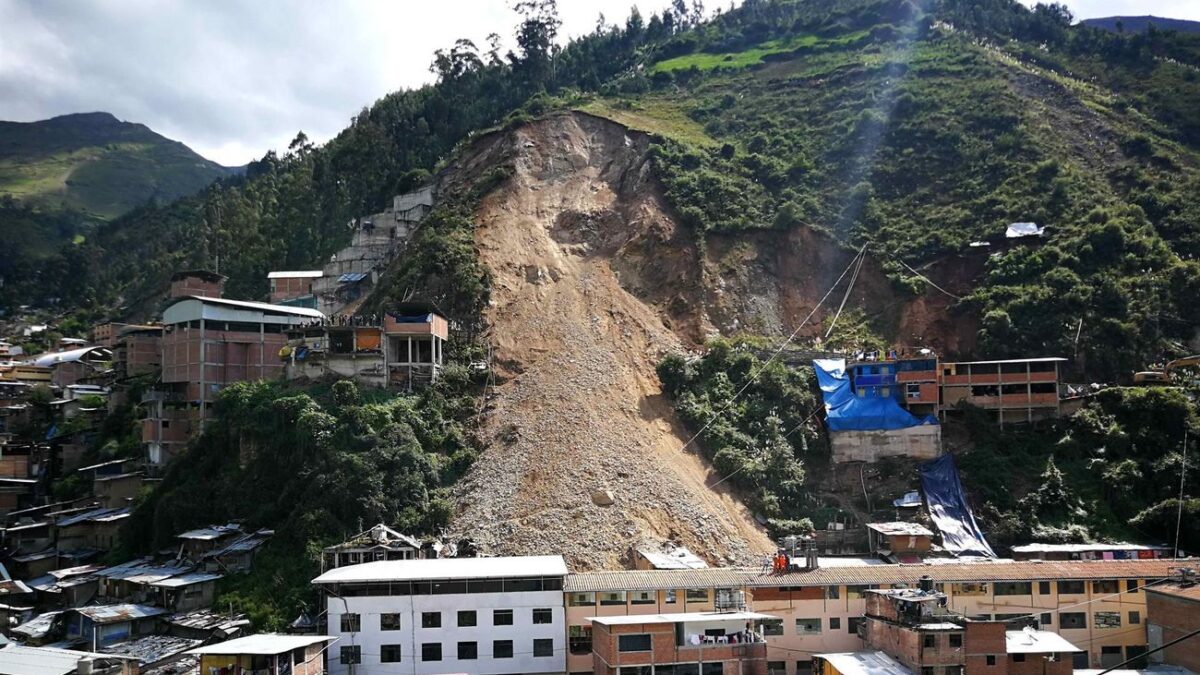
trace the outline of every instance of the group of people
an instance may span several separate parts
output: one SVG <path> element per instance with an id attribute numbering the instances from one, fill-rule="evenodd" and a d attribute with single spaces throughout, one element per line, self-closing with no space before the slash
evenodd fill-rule
<path id="1" fill-rule="evenodd" d="M 349 314 L 335 314 L 308 322 L 302 327 L 318 327 L 331 326 L 354 327 L 378 327 L 382 325 L 383 315 L 374 313 L 369 315 Z"/>

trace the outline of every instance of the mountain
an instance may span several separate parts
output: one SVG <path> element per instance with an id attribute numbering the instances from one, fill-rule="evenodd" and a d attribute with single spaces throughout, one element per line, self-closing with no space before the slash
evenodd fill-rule
<path id="1" fill-rule="evenodd" d="M 1152 24 L 1157 30 L 1168 31 L 1190 32 L 1194 33 L 1200 32 L 1200 21 L 1175 19 L 1146 15 L 1144 16 L 1119 16 L 1085 19 L 1079 23 L 1087 26 L 1115 32 L 1127 32 L 1134 33 L 1145 32 Z"/>
<path id="2" fill-rule="evenodd" d="M 205 159 L 181 143 L 163 137 L 142 124 L 121 121 L 109 113 L 95 112 L 65 115 L 31 123 L 0 122 L 0 195 L 7 194 L 21 202 L 43 208 L 73 210 L 101 220 L 111 220 L 152 199 L 165 203 L 195 192 L 219 178 L 237 171 Z"/>

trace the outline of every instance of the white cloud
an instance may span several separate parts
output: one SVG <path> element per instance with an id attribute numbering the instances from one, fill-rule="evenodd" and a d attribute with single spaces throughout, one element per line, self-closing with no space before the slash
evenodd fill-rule
<path id="1" fill-rule="evenodd" d="M 508 38 L 517 22 L 508 0 L 444 0 L 432 3 L 409 0 L 352 0 L 344 3 L 319 0 L 221 0 L 0 0 L 0 119 L 30 121 L 72 112 L 107 111 L 125 120 L 143 123 L 219 162 L 233 166 L 260 157 L 267 149 L 283 149 L 299 130 L 321 143 L 345 127 L 352 115 L 389 92 L 426 83 L 433 51 L 466 36 L 481 45 L 492 31 Z M 666 5 L 668 0 L 559 0 L 565 36 L 589 32 L 601 11 L 612 21 L 623 20 L 634 4 L 646 15 Z"/>
<path id="2" fill-rule="evenodd" d="M 1200 3 L 1196 0 L 1056 0 L 1068 6 L 1076 19 L 1081 19 L 1114 16 L 1136 16 L 1153 15 L 1162 17 L 1200 21 Z M 1040 3 L 1049 4 L 1051 0 L 1021 0 L 1027 7 Z"/>

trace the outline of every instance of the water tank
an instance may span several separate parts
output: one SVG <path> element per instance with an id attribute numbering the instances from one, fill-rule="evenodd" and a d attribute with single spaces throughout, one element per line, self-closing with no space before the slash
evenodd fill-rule
<path id="1" fill-rule="evenodd" d="M 94 664 L 93 660 L 89 657 L 86 657 L 78 660 L 76 672 L 80 675 L 92 675 Z"/>

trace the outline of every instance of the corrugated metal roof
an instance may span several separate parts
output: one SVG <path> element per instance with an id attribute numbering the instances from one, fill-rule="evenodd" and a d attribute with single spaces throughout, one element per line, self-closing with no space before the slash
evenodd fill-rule
<path id="1" fill-rule="evenodd" d="M 731 588 L 743 586 L 762 573 L 758 570 L 731 568 L 701 568 L 703 569 L 610 571 L 578 573 L 567 575 L 563 589 L 568 592 L 600 592 L 672 589 L 727 587 Z"/>
<path id="2" fill-rule="evenodd" d="M 1005 635 L 1006 643 L 1006 652 L 1010 654 L 1032 654 L 1065 653 L 1079 652 L 1083 651 L 1056 633 L 1028 628 L 1018 631 L 1006 631 Z"/>
<path id="3" fill-rule="evenodd" d="M 1193 584 L 1188 587 L 1178 583 L 1167 583 L 1165 584 L 1158 584 L 1152 587 L 1146 587 L 1147 591 L 1160 593 L 1171 596 L 1190 600 L 1200 602 L 1200 583 Z"/>
<path id="4" fill-rule="evenodd" d="M 200 644 L 203 640 L 164 635 L 150 635 L 135 639 L 112 644 L 104 648 L 106 654 L 111 654 L 135 658 L 143 665 L 152 664 L 166 658 L 183 652 Z"/>
<path id="5" fill-rule="evenodd" d="M 314 579 L 312 583 L 343 583 L 396 581 L 431 579 L 484 578 L 512 578 L 546 576 L 563 576 L 567 574 L 567 566 L 562 556 L 557 555 L 541 556 L 523 556 L 480 558 L 456 558 L 377 561 L 331 569 Z"/>
<path id="6" fill-rule="evenodd" d="M 45 637 L 51 628 L 56 617 L 63 613 L 60 611 L 51 611 L 39 615 L 33 618 L 28 621 L 13 628 L 12 632 L 22 636 L 35 639 Z"/>
<path id="7" fill-rule="evenodd" d="M 233 654 L 266 655 L 279 654 L 322 642 L 335 641 L 337 637 L 320 635 L 312 636 L 272 634 L 256 634 L 191 650 L 188 654 L 208 654 L 229 655 Z"/>
<path id="8" fill-rule="evenodd" d="M 273 271 L 268 273 L 267 278 L 270 279 L 295 278 L 318 278 L 324 275 L 322 270 L 301 270 L 299 271 Z"/>
<path id="9" fill-rule="evenodd" d="M 76 672 L 80 661 L 85 658 L 119 660 L 129 660 L 128 657 L 45 647 L 34 647 L 12 644 L 0 649 L 0 673 L 10 673 L 22 675 L 68 675 Z"/>
<path id="10" fill-rule="evenodd" d="M 214 525 L 207 527 L 190 530 L 177 535 L 176 538 L 206 541 L 217 539 L 232 534 L 241 533 L 241 528 L 236 522 L 223 525 Z"/>
<path id="11" fill-rule="evenodd" d="M 882 651 L 865 651 L 861 652 L 827 653 L 813 655 L 826 661 L 842 675 L 912 675 L 912 671 Z"/>
<path id="12" fill-rule="evenodd" d="M 71 610 L 87 617 L 97 624 L 114 623 L 158 616 L 166 613 L 165 609 L 146 605 L 134 604 L 117 604 L 110 605 L 82 607 Z"/>
<path id="13" fill-rule="evenodd" d="M 888 536 L 933 536 L 933 532 L 918 523 L 897 521 L 899 522 L 868 523 L 866 527 L 872 530 Z"/>
<path id="14" fill-rule="evenodd" d="M 171 588 L 177 588 L 217 580 L 223 578 L 221 574 L 201 572 L 192 572 L 172 577 L 151 583 L 154 587 Z"/>
<path id="15" fill-rule="evenodd" d="M 34 359 L 33 365 L 40 367 L 50 367 L 61 363 L 74 362 L 79 361 L 93 351 L 97 351 L 97 357 L 101 360 L 108 360 L 112 358 L 111 351 L 106 348 L 93 346 L 89 346 L 66 351 L 44 354 Z"/>
<path id="16" fill-rule="evenodd" d="M 367 274 L 365 273 L 346 273 L 338 276 L 338 283 L 351 283 L 360 281 L 366 278 Z"/>

